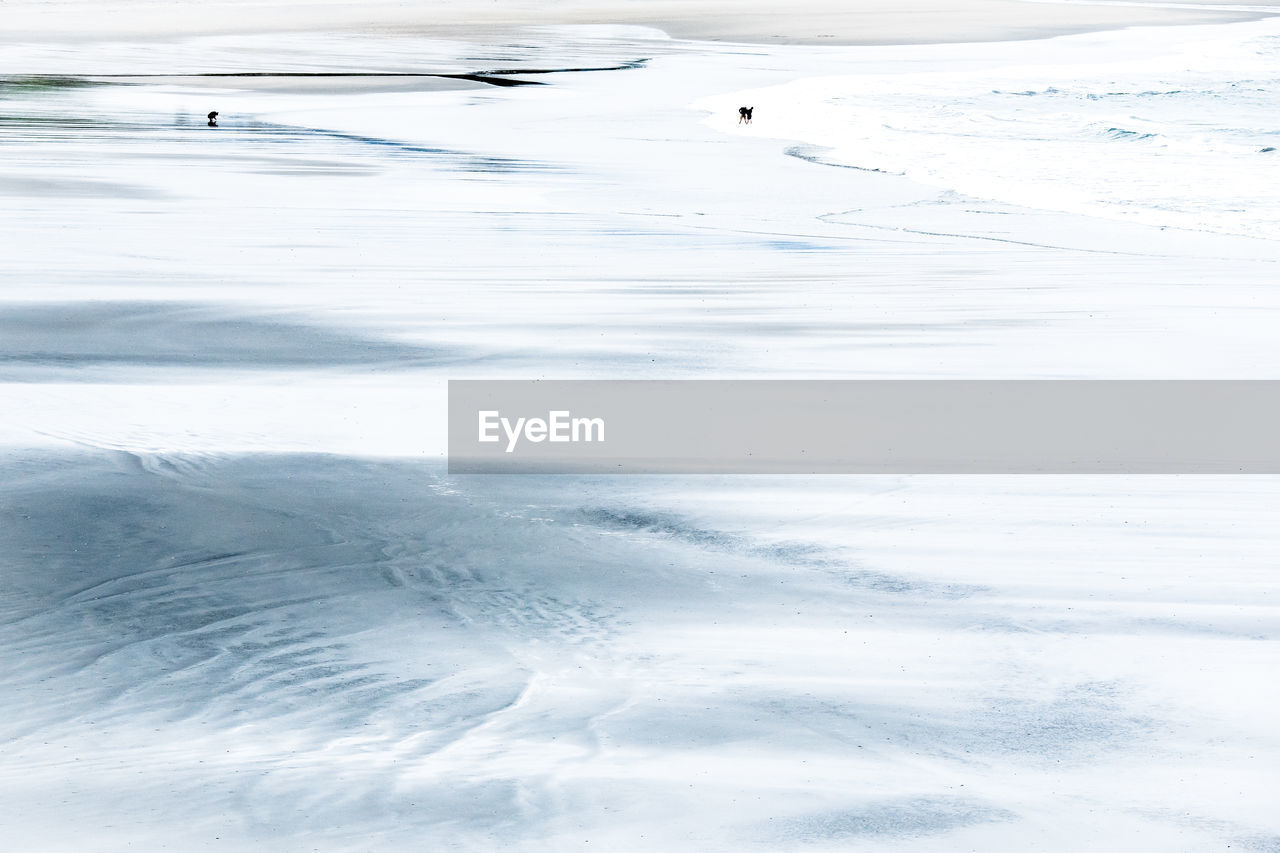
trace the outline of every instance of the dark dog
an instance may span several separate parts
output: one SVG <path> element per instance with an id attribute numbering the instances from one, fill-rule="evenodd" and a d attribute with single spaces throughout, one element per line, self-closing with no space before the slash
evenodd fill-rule
<path id="1" fill-rule="evenodd" d="M 208 127 L 218 127 L 216 119 L 219 114 L 217 111 L 213 111 L 208 114 Z"/>
<path id="2" fill-rule="evenodd" d="M 740 107 L 739 112 L 739 123 L 752 124 L 752 119 L 753 107 Z"/>

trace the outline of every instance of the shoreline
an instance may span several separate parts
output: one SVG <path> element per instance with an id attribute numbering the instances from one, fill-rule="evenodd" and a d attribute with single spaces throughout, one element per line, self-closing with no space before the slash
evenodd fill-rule
<path id="1" fill-rule="evenodd" d="M 665 1 L 643 3 L 644 9 L 620 1 L 564 3 L 552 10 L 526 0 L 500 0 L 486 4 L 474 0 L 442 4 L 427 11 L 397 3 L 264 2 L 243 0 L 181 8 L 179 3 L 154 6 L 131 3 L 97 4 L 79 0 L 41 3 L 23 0 L 0 7 L 1 43 L 44 42 L 71 43 L 168 40 L 213 35 L 296 32 L 344 32 L 391 36 L 418 36 L 481 41 L 510 36 L 530 28 L 579 25 L 638 26 L 659 29 L 674 39 L 725 43 L 826 46 L 915 45 L 1028 40 L 1133 27 L 1243 22 L 1280 14 L 1280 0 L 1262 0 L 1244 7 L 1222 3 L 1127 5 L 1021 2 L 1017 0 L 907 0 L 906 5 L 892 0 L 860 0 L 855 7 L 822 0 L 791 4 L 785 23 L 779 20 L 775 5 L 763 0 L 701 0 L 697 3 Z"/>
<path id="2" fill-rule="evenodd" d="M 1200 86 L 1218 85 L 1221 106 L 1230 98 L 1233 70 L 1255 77 L 1265 73 L 1265 63 L 1254 69 L 1224 48 L 1213 48 L 1222 38 L 1275 38 L 1280 30 L 1272 19 L 1234 25 L 1184 28 L 1173 41 L 1159 28 L 1079 35 L 1039 43 L 929 46 L 936 65 L 932 72 L 913 66 L 894 70 L 893 59 L 924 51 L 886 48 L 861 66 L 794 79 L 780 85 L 741 89 L 696 99 L 690 106 L 707 114 L 704 123 L 721 133 L 773 139 L 824 153 L 821 164 L 895 175 L 937 189 L 1019 210 L 1068 215 L 1225 238 L 1273 242 L 1280 237 L 1280 225 L 1264 216 L 1248 182 L 1273 169 L 1271 137 L 1237 115 L 1219 121 L 1236 121 L 1237 135 L 1206 144 L 1196 133 L 1208 133 L 1208 124 L 1195 125 L 1189 112 L 1177 116 L 1179 91 L 1163 91 L 1161 81 L 1175 78 L 1194 53 Z M 1105 187 L 1125 185 L 1125 175 L 1144 173 L 1147 187 L 1166 186 L 1180 174 L 1214 175 L 1207 183 L 1222 190 L 1201 192 L 1204 208 L 1164 203 L 1159 192 L 1109 194 Z M 753 104 L 768 120 L 742 128 L 735 123 L 734 104 Z M 1076 173 L 1077 145 L 1101 145 L 1089 171 Z M 1236 179 L 1233 165 L 1243 158 L 1257 158 L 1245 183 Z M 1047 78 L 1039 65 L 1054 64 L 1074 70 L 1064 79 Z M 1126 45 L 1123 61 L 1107 60 L 1114 45 Z M 951 111 L 964 109 L 963 126 L 948 123 Z M 1020 133 L 1006 130 L 1015 114 L 1027 129 Z M 1230 159 L 1216 150 L 1223 144 L 1235 144 Z M 1025 169 L 1017 179 L 1008 176 L 1018 163 Z M 996 145 L 1004 145 L 1003 156 L 991 155 Z M 980 118 L 1000 114 L 1003 122 Z"/>

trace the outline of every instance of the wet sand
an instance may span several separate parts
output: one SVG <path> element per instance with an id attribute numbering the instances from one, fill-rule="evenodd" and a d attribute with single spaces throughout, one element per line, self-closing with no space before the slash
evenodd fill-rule
<path id="1" fill-rule="evenodd" d="M 749 130 L 733 124 L 737 95 L 816 76 L 992 64 L 991 45 L 960 53 L 684 43 L 641 28 L 556 28 L 492 42 L 329 33 L 158 39 L 165 20 L 151 20 L 153 41 L 21 43 L 0 55 L 1 225 L 0 298 L 0 835 L 23 850 L 565 850 L 1047 850 L 1270 850 L 1276 847 L 1277 502 L 1275 478 L 464 478 L 443 473 L 444 382 L 450 378 L 1121 378 L 1275 378 L 1277 242 L 1162 228 L 1001 203 L 846 164 L 770 125 L 766 108 Z M 292 74 L 529 72 L 530 87 L 389 77 L 181 77 L 265 69 Z M 1035 65 L 1045 45 L 1003 44 L 1002 63 Z M 1116 36 L 1083 45 L 1099 57 L 1147 49 Z"/>

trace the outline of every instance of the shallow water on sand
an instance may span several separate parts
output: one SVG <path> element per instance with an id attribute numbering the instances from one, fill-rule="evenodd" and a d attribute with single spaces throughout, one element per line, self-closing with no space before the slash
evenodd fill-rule
<path id="1" fill-rule="evenodd" d="M 862 168 L 885 170 L 983 198 L 1131 223 L 1275 239 L 1280 238 L 1280 208 L 1271 189 L 1280 178 L 1280 132 L 1271 118 L 1280 102 L 1280 21 L 1271 20 L 1240 25 L 1180 29 L 1177 40 L 1155 30 L 1126 34 L 1124 50 L 1115 50 L 1115 34 L 1079 36 L 988 52 L 981 44 L 948 48 L 951 62 L 887 68 L 869 60 L 857 73 L 793 81 L 780 87 L 739 93 L 738 99 L 759 103 L 763 112 L 777 113 L 785 134 L 825 145 L 825 159 Z"/>
<path id="2" fill-rule="evenodd" d="M 748 130 L 689 106 L 694 100 L 862 66 L 865 52 L 674 43 L 644 29 L 541 30 L 508 45 L 310 36 L 5 53 L 0 98 L 3 258 L 0 262 L 0 456 L 1 695 L 2 832 L 26 849 L 155 847 L 269 849 L 557 849 L 586 844 L 614 849 L 1047 849 L 1273 849 L 1280 832 L 1269 803 L 1275 787 L 1275 481 L 1267 478 L 458 478 L 442 471 L 444 380 L 477 377 L 1274 377 L 1274 242 L 1111 223 L 827 164 L 829 151 L 772 139 L 767 108 Z M 523 87 L 448 78 L 182 78 L 245 71 L 498 75 Z M 929 48 L 910 48 L 897 62 L 928 63 Z"/>

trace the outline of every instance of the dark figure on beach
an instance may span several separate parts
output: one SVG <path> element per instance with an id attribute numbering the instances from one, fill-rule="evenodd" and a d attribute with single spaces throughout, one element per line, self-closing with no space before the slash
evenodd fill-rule
<path id="1" fill-rule="evenodd" d="M 752 119 L 753 107 L 740 107 L 739 112 L 739 123 L 752 124 Z"/>
<path id="2" fill-rule="evenodd" d="M 216 119 L 219 114 L 217 111 L 213 111 L 208 114 L 208 127 L 218 127 Z"/>

